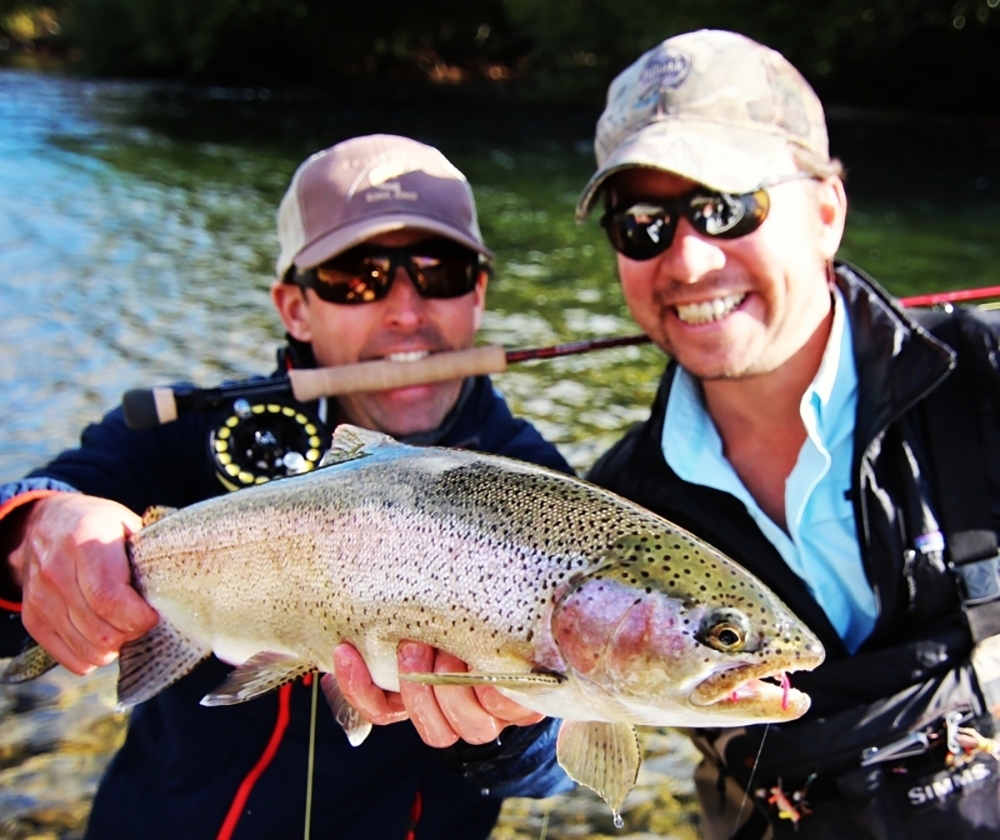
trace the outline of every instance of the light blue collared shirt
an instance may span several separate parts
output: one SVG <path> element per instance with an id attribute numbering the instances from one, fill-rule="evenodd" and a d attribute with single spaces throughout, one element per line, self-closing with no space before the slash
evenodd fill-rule
<path id="1" fill-rule="evenodd" d="M 671 385 L 661 442 L 664 458 L 677 475 L 687 481 L 727 492 L 742 501 L 760 529 L 808 588 L 852 653 L 857 649 L 873 629 L 876 612 L 875 597 L 863 568 L 852 505 L 847 496 L 850 485 L 858 381 L 852 350 L 851 331 L 839 289 L 834 291 L 834 320 L 818 373 L 800 401 L 800 413 L 808 435 L 785 485 L 785 508 L 788 534 L 773 522 L 761 509 L 724 456 L 721 438 L 706 410 L 698 382 L 679 367 Z"/>

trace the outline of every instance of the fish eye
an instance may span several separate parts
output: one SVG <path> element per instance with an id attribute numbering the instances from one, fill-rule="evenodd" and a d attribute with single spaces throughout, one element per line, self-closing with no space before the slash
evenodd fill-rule
<path id="1" fill-rule="evenodd" d="M 749 636 L 749 622 L 743 614 L 734 609 L 714 610 L 706 616 L 702 623 L 698 637 L 699 642 L 722 652 L 737 652 L 746 649 Z"/>
<path id="2" fill-rule="evenodd" d="M 709 644 L 719 650 L 726 651 L 731 651 L 740 649 L 743 645 L 745 641 L 745 636 L 741 628 L 729 623 L 721 623 L 711 628 L 707 636 L 707 640 Z"/>

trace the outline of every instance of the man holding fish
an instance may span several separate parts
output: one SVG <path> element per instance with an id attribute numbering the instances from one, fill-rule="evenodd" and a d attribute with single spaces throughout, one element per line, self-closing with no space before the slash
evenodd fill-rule
<path id="1" fill-rule="evenodd" d="M 697 775 L 706 837 L 890 838 L 995 837 L 1000 829 L 1000 784 L 996 654 L 1000 615 L 996 530 L 1000 524 L 1000 449 L 998 416 L 1000 323 L 995 312 L 910 313 L 859 270 L 836 260 L 848 206 L 839 162 L 830 157 L 823 107 L 805 80 L 781 55 L 736 33 L 704 30 L 671 37 L 645 54 L 613 81 L 596 133 L 597 170 L 582 194 L 576 213 L 581 221 L 603 202 L 601 222 L 616 253 L 624 296 L 638 325 L 671 358 L 650 416 L 599 460 L 589 478 L 690 529 L 758 575 L 814 630 L 828 652 L 825 664 L 793 681 L 813 698 L 810 712 L 794 722 L 732 730 L 696 730 L 695 740 L 705 757 Z"/>
<path id="2" fill-rule="evenodd" d="M 280 254 L 271 297 L 289 335 L 279 370 L 385 359 L 401 364 L 432 354 L 471 347 L 482 319 L 491 254 L 482 241 L 471 191 L 463 175 L 435 149 L 406 138 L 380 135 L 350 139 L 312 156 L 299 167 L 278 211 Z M 225 412 L 193 413 L 158 428 L 139 432 L 127 428 L 120 408 L 83 432 L 82 444 L 21 481 L 0 488 L 0 551 L 8 563 L 0 581 L 0 603 L 11 614 L 0 639 L 4 655 L 17 654 L 26 631 L 61 664 L 80 675 L 114 660 L 123 644 L 144 636 L 157 625 L 158 615 L 134 589 L 124 541 L 143 527 L 139 514 L 152 505 L 183 507 L 225 492 L 207 450 L 225 434 Z M 344 691 L 379 724 L 411 718 L 414 726 L 379 727 L 363 747 L 352 748 L 330 713 L 318 714 L 312 831 L 323 837 L 487 837 L 505 795 L 546 796 L 572 786 L 554 760 L 554 724 L 487 687 L 434 687 L 405 682 L 397 694 L 376 687 L 354 648 L 343 644 L 335 656 Z M 125 744 L 104 776 L 90 819 L 88 837 L 302 837 L 309 744 L 310 690 L 300 680 L 256 700 L 226 709 L 206 709 L 198 701 L 224 679 L 228 668 L 215 657 L 134 710 Z M 563 457 L 526 422 L 514 418 L 486 376 L 322 400 L 309 408 L 326 442 L 334 426 L 345 421 L 419 444 L 471 447 L 571 472 Z M 400 672 L 458 671 L 463 663 L 426 645 L 403 643 L 397 652 Z"/>

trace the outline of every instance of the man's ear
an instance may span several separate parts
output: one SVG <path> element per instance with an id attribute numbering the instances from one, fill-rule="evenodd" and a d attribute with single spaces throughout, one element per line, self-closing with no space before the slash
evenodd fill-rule
<path id="1" fill-rule="evenodd" d="M 832 260 L 840 246 L 846 222 L 847 208 L 846 194 L 842 180 L 837 176 L 831 176 L 816 183 L 816 191 L 818 203 L 820 228 L 819 235 L 819 246 L 822 258 L 826 261 Z"/>
<path id="2" fill-rule="evenodd" d="M 308 302 L 305 296 L 305 290 L 297 284 L 276 280 L 271 287 L 271 298 L 289 335 L 298 340 L 307 343 L 312 340 L 311 327 L 308 315 Z"/>
<path id="3" fill-rule="evenodd" d="M 484 316 L 486 293 L 489 277 L 489 272 L 485 270 L 481 270 L 474 291 L 475 296 L 474 325 L 476 332 L 481 328 Z"/>

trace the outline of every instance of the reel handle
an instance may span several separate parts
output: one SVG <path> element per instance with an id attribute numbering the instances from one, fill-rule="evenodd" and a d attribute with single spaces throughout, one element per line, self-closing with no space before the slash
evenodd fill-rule
<path id="1" fill-rule="evenodd" d="M 242 398 L 257 401 L 271 397 L 276 398 L 288 397 L 292 390 L 288 377 L 282 376 L 253 382 L 227 385 L 209 389 L 156 387 L 149 389 L 135 389 L 127 391 L 122 397 L 122 406 L 127 426 L 134 430 L 147 429 L 176 420 L 180 412 L 211 410 L 228 407 L 235 401 Z"/>

